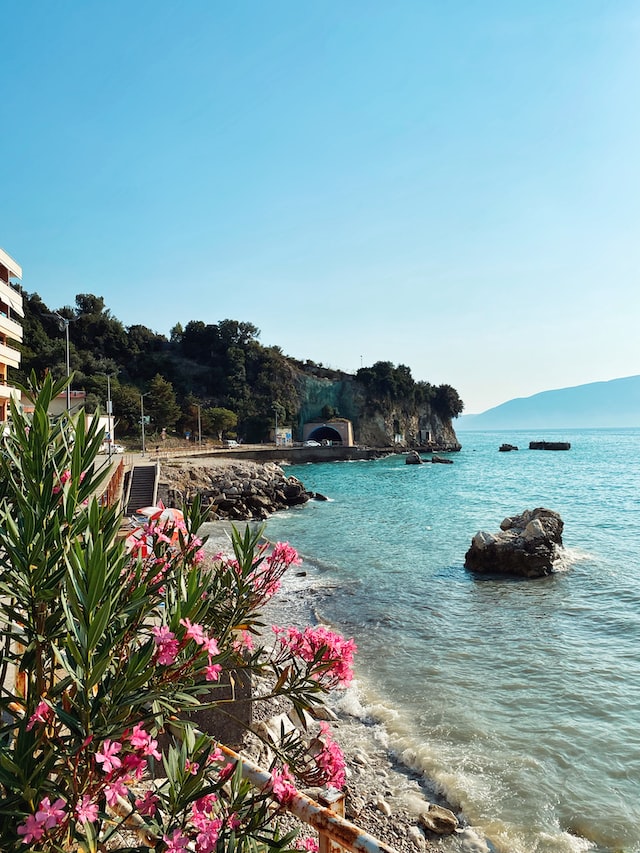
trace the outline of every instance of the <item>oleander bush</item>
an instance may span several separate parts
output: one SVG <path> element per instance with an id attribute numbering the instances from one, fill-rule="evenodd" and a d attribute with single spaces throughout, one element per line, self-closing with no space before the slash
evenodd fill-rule
<path id="1" fill-rule="evenodd" d="M 228 709 L 228 674 L 240 670 L 270 678 L 274 696 L 285 696 L 301 711 L 322 703 L 329 690 L 348 684 L 355 645 L 322 628 L 276 628 L 274 642 L 262 643 L 260 609 L 298 555 L 288 544 L 266 545 L 258 532 L 233 533 L 234 556 L 205 559 L 202 540 L 197 535 L 203 521 L 198 503 L 185 512 L 184 522 L 152 518 L 132 546 L 119 538 L 120 514 L 95 499 L 109 472 L 96 461 L 102 438 L 96 419 L 87 427 L 82 413 L 50 422 L 48 404 L 67 384 L 47 378 L 39 385 L 33 376 L 22 392 L 33 401 L 33 413 L 24 413 L 12 403 L 12 431 L 2 439 L 0 459 L 0 801 L 0 850 L 13 853 L 29 850 L 50 851 L 254 851 L 292 849 L 296 843 L 291 832 L 282 835 L 277 818 L 294 791 L 295 782 L 340 786 L 344 780 L 344 761 L 325 724 L 309 751 L 303 738 L 284 740 L 270 769 L 270 782 L 260 791 L 243 780 L 242 768 L 212 737 L 197 730 L 188 713 L 196 708 Z"/>

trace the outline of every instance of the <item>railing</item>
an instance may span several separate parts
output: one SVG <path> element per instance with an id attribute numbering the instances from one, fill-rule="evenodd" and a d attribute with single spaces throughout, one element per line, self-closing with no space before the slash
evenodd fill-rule
<path id="1" fill-rule="evenodd" d="M 117 503 L 120 499 L 122 492 L 125 465 L 123 460 L 121 460 L 115 470 L 102 493 L 98 497 L 99 503 L 104 506 L 112 506 Z"/>
<path id="2" fill-rule="evenodd" d="M 344 796 L 338 791 L 335 796 L 327 796 L 324 805 L 297 791 L 284 807 L 293 815 L 317 831 L 319 853 L 390 853 L 398 853 L 395 849 L 377 839 L 344 818 Z M 221 750 L 232 760 L 238 762 L 243 776 L 255 787 L 261 790 L 265 789 L 271 781 L 271 774 L 258 766 L 245 756 L 241 756 L 230 748 L 220 745 Z M 114 809 L 136 833 L 146 846 L 154 847 L 157 839 L 150 835 L 140 816 L 132 812 L 129 802 L 119 797 Z"/>
<path id="3" fill-rule="evenodd" d="M 347 850 L 356 853 L 396 853 L 394 849 L 369 834 L 344 818 L 344 796 L 339 792 L 335 797 L 327 798 L 327 805 L 323 805 L 313 800 L 304 794 L 296 792 L 286 806 L 287 810 L 303 822 L 311 826 L 319 833 L 319 853 L 342 853 Z M 242 756 L 225 746 L 221 746 L 222 751 L 230 758 L 240 764 L 242 774 L 255 788 L 264 789 L 271 781 L 271 774 L 259 767 L 246 757 Z"/>

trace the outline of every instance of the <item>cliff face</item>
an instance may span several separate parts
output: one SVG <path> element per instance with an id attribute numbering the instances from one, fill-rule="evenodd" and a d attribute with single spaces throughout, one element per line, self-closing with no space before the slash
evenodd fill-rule
<path id="1" fill-rule="evenodd" d="M 405 401 L 397 401 L 386 406 L 374 405 L 367 401 L 364 387 L 352 377 L 345 377 L 339 380 L 328 379 L 300 373 L 296 378 L 296 389 L 300 400 L 299 409 L 298 430 L 301 435 L 303 425 L 308 421 L 321 419 L 323 407 L 330 406 L 341 417 L 352 421 L 355 441 L 360 444 L 376 447 L 387 447 L 395 445 L 411 447 L 432 445 L 440 449 L 460 450 L 460 445 L 450 419 L 443 419 L 427 404 L 417 406 Z"/>

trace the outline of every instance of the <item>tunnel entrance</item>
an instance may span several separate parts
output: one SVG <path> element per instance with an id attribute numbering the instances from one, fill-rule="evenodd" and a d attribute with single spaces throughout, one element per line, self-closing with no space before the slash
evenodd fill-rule
<path id="1" fill-rule="evenodd" d="M 336 429 L 327 425 L 323 425 L 316 428 L 309 433 L 306 440 L 314 440 L 321 443 L 328 442 L 334 445 L 342 445 L 342 437 Z"/>

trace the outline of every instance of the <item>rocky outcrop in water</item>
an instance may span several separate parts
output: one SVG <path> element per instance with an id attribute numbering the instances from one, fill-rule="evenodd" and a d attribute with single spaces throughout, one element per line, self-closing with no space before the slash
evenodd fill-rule
<path id="1" fill-rule="evenodd" d="M 495 534 L 480 531 L 474 536 L 470 547 L 465 556 L 465 568 L 473 572 L 532 578 L 542 577 L 552 573 L 562 547 L 562 535 L 564 524 L 558 513 L 543 507 L 532 510 L 525 510 L 521 515 L 505 518 L 500 525 L 501 531 Z"/>
<path id="2" fill-rule="evenodd" d="M 200 495 L 204 506 L 208 508 L 210 520 L 223 519 L 237 520 L 264 519 L 276 511 L 305 503 L 316 496 L 313 492 L 309 492 L 297 478 L 287 476 L 281 467 L 271 462 L 261 463 L 245 460 L 230 460 L 217 460 L 206 465 L 193 465 L 182 461 L 174 463 L 163 463 L 160 478 L 159 496 L 167 506 L 179 506 L 190 503 L 196 494 Z"/>

